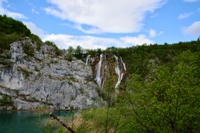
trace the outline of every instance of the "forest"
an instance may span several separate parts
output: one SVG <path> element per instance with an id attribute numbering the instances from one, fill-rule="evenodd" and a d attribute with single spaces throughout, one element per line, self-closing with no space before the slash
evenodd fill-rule
<path id="1" fill-rule="evenodd" d="M 70 47 L 67 49 L 68 53 L 65 58 L 70 61 L 74 57 L 80 59 L 87 54 L 94 55 L 97 53 L 110 53 L 122 57 L 127 66 L 127 71 L 126 78 L 119 87 L 120 93 L 116 95 L 114 91 L 113 81 L 112 77 L 107 80 L 102 91 L 101 89 L 99 93 L 107 102 L 107 106 L 103 107 L 86 109 L 74 114 L 70 119 L 65 120 L 66 123 L 70 123 L 71 128 L 76 132 L 84 133 L 88 132 L 119 133 L 196 133 L 200 132 L 200 53 L 200 37 L 196 40 L 185 42 L 179 42 L 172 44 L 155 44 L 138 46 L 134 46 L 126 48 L 119 48 L 111 47 L 104 50 L 100 49 L 90 50 L 84 50 L 79 46 L 76 48 Z M 0 15 L 0 64 L 9 66 L 10 62 L 9 61 L 10 55 L 9 51 L 11 43 L 26 36 L 29 37 L 36 42 L 39 48 L 43 43 L 37 35 L 32 34 L 28 28 L 21 22 L 8 17 L 4 15 Z M 63 127 L 58 125 L 52 130 L 53 123 L 50 121 L 43 130 L 47 133 L 63 133 L 68 131 Z M 53 42 L 47 41 L 45 43 L 54 47 L 58 56 L 63 52 Z M 29 49 L 28 45 L 25 49 Z"/>

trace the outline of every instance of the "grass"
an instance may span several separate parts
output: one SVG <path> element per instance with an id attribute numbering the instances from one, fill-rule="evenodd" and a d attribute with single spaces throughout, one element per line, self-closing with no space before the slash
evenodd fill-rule
<path id="1" fill-rule="evenodd" d="M 36 112 L 42 114 L 47 114 L 53 111 L 53 109 L 49 109 L 47 106 L 41 106 L 43 107 L 39 107 L 35 109 L 31 110 L 31 111 Z"/>

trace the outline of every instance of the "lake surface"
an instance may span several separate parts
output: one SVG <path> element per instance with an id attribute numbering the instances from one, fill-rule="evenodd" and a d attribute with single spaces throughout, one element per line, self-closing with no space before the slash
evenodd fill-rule
<path id="1" fill-rule="evenodd" d="M 47 114 L 41 114 L 43 115 L 34 112 L 12 111 L 0 111 L 0 133 L 43 133 L 42 128 L 41 130 L 40 126 L 45 118 L 49 118 L 49 115 Z M 74 113 L 75 112 L 69 111 L 56 111 L 52 113 L 57 116 L 61 116 L 68 117 Z"/>

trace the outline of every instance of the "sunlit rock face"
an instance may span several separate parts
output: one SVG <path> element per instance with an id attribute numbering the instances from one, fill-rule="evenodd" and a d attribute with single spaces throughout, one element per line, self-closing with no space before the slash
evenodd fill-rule
<path id="1" fill-rule="evenodd" d="M 66 109 L 82 109 L 87 108 L 93 106 L 99 106 L 103 103 L 96 90 L 97 87 L 103 83 L 96 84 L 94 81 L 96 73 L 94 74 L 91 66 L 80 60 L 67 61 L 63 55 L 59 56 L 56 56 L 54 48 L 51 46 L 44 44 L 38 50 L 36 43 L 32 41 L 28 38 L 25 38 L 24 40 L 13 42 L 10 49 L 11 55 L 11 60 L 13 64 L 11 67 L 7 67 L 1 66 L 0 73 L 0 100 L 5 100 L 8 104 L 4 105 L 2 104 L 0 109 L 10 109 L 25 110 L 38 108 L 44 106 L 48 108 L 65 110 Z M 33 53 L 29 53 L 24 48 L 27 44 L 34 50 Z"/>

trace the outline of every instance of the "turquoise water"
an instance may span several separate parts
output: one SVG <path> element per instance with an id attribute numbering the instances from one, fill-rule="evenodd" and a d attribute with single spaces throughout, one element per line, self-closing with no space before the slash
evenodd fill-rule
<path id="1" fill-rule="evenodd" d="M 49 117 L 49 115 L 47 114 L 40 115 L 40 114 L 32 112 L 14 111 L 0 111 L 0 133 L 43 133 L 43 132 L 40 126 L 42 123 L 42 122 L 44 119 Z M 57 116 L 62 116 L 67 117 L 74 113 L 71 111 L 57 111 L 53 113 L 53 114 Z"/>

